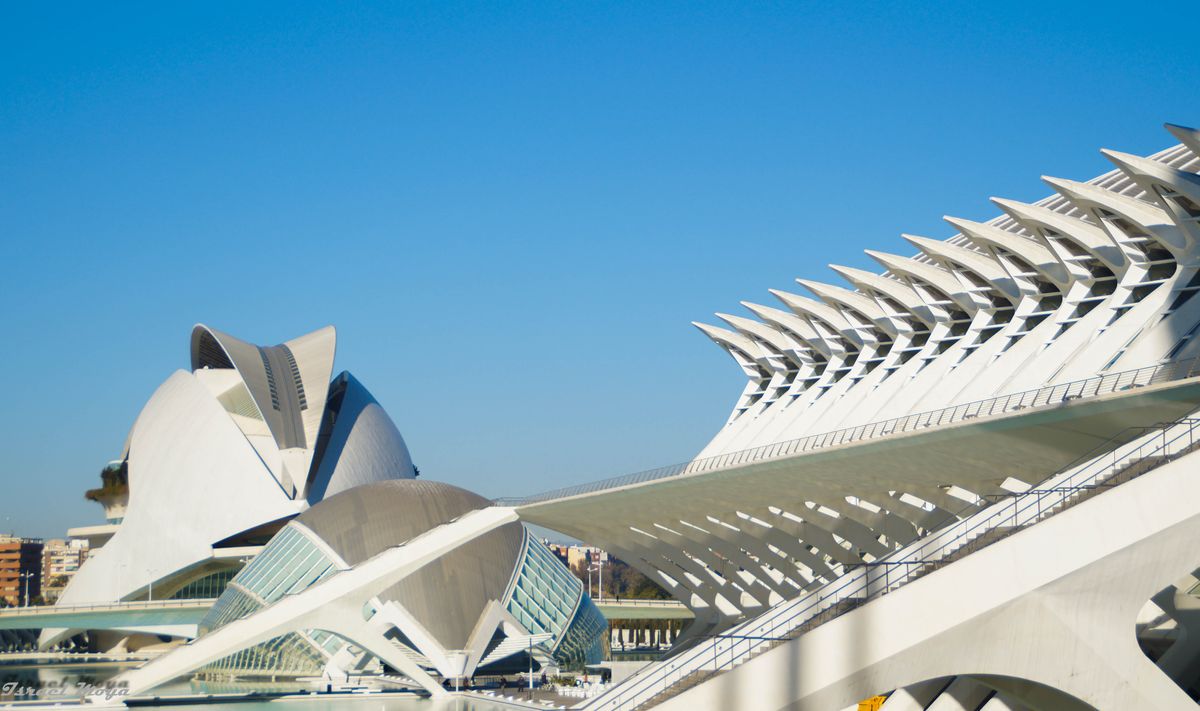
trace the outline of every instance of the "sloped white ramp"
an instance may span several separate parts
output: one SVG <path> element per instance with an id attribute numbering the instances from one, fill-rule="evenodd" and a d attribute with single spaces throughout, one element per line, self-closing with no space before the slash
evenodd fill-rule
<path id="1" fill-rule="evenodd" d="M 882 691 L 911 687 L 925 680 L 954 676 L 979 678 L 1002 692 L 1006 704 L 1055 709 L 1149 709 L 1192 708 L 1193 701 L 1139 649 L 1134 633 L 1136 614 L 1150 597 L 1196 567 L 1195 541 L 1200 537 L 1200 479 L 1194 476 L 1200 453 L 1194 453 L 1164 465 L 1007 538 L 833 620 L 738 667 L 661 703 L 662 711 L 690 711 L 701 708 L 824 710 L 843 707 Z"/>

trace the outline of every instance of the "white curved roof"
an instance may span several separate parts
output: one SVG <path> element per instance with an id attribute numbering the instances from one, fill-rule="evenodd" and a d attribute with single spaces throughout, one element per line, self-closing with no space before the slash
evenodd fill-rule
<path id="1" fill-rule="evenodd" d="M 365 483 L 415 476 L 411 456 L 395 425 L 366 389 L 347 373 L 338 376 L 336 393 L 331 393 L 330 377 L 336 344 L 334 327 L 326 327 L 275 346 L 261 347 L 204 325 L 196 325 L 191 334 L 191 371 L 176 371 L 157 390 L 138 415 L 125 446 L 129 472 L 129 502 L 123 521 L 108 543 L 83 565 L 61 599 L 70 604 L 124 599 L 145 594 L 152 582 L 157 593 L 165 579 L 175 583 L 216 560 L 221 546 L 236 545 L 254 532 L 275 527 L 331 494 Z"/>

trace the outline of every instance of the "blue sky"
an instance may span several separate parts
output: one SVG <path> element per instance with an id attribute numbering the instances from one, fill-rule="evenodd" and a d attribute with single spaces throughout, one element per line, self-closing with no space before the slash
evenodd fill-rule
<path id="1" fill-rule="evenodd" d="M 199 321 L 259 343 L 275 343 L 332 322 L 339 330 L 338 369 L 352 370 L 400 426 L 424 475 L 493 495 L 528 493 L 687 459 L 719 429 L 743 382 L 733 363 L 688 324 L 746 299 L 770 302 L 769 287 L 797 290 L 793 278 L 833 279 L 827 262 L 870 268 L 864 247 L 908 253 L 899 232 L 948 237 L 942 214 L 989 219 L 991 195 L 1031 200 L 1045 195 L 1041 173 L 1083 180 L 1109 168 L 1097 148 L 1149 153 L 1172 143 L 1161 122 L 1200 124 L 1195 44 L 1173 29 L 1195 27 L 1200 9 L 1091 3 L 859 4 L 438 3 L 346 7 L 245 3 L 5 6 L 0 17 L 0 224 L 6 406 L 0 412 L 5 464 L 0 496 L 0 528 L 46 537 L 100 519 L 100 509 L 82 500 L 157 384 L 187 363 L 189 329 Z"/>

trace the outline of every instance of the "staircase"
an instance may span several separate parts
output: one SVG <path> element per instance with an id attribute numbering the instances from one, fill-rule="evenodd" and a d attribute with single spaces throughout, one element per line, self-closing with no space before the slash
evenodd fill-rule
<path id="1" fill-rule="evenodd" d="M 1077 464 L 1048 478 L 1038 488 L 1008 496 L 875 562 L 849 568 L 841 577 L 781 604 L 718 635 L 707 638 L 639 672 L 621 684 L 578 708 L 591 710 L 622 711 L 649 708 L 740 665 L 827 622 L 1073 506 L 1138 477 L 1166 463 L 1200 450 L 1200 420 L 1187 419 L 1150 428 L 1143 428 L 1139 437 L 1083 464 Z"/>
<path id="2" fill-rule="evenodd" d="M 690 673 L 682 679 L 642 704 L 638 705 L 635 709 L 651 708 L 662 702 L 694 687 L 721 673 L 717 671 L 700 669 Z"/>

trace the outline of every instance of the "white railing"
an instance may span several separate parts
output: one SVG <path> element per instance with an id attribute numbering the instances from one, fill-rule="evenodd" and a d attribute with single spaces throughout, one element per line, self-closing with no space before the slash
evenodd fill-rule
<path id="1" fill-rule="evenodd" d="M 1041 407 L 1193 377 L 1200 374 L 1200 357 L 1126 371 L 1103 374 L 1080 380 L 928 411 L 704 458 L 575 486 L 562 488 L 526 497 L 511 497 L 495 500 L 498 505 L 523 506 L 673 477 L 711 471 L 794 455 L 813 450 L 954 423 L 974 418 L 998 415 L 1034 407 Z"/>
<path id="2" fill-rule="evenodd" d="M 1150 428 L 1135 428 L 1142 436 L 1082 465 L 1074 464 L 1047 479 L 1040 487 L 1012 495 L 879 560 L 856 567 L 823 586 L 779 605 L 718 635 L 703 639 L 690 648 L 643 670 L 581 708 L 617 711 L 636 708 L 695 673 L 724 671 L 740 665 L 756 653 L 788 639 L 801 626 L 811 622 L 814 627 L 913 581 L 989 531 L 1012 532 L 1035 524 L 1061 510 L 1086 493 L 1106 486 L 1105 482 L 1132 465 L 1157 457 L 1166 461 L 1200 443 L 1200 420 L 1187 419 Z"/>
<path id="3" fill-rule="evenodd" d="M 99 611 L 148 610 L 180 608 L 209 607 L 216 602 L 215 598 L 193 599 L 118 602 L 66 605 L 42 605 L 18 607 L 0 608 L 0 617 L 17 617 L 29 615 L 68 614 L 76 612 Z"/>
<path id="4" fill-rule="evenodd" d="M 685 605 L 677 600 L 669 599 L 647 598 L 626 598 L 618 600 L 610 597 L 605 599 L 593 598 L 593 602 L 598 605 L 620 607 L 648 607 L 681 608 L 687 609 Z"/>

